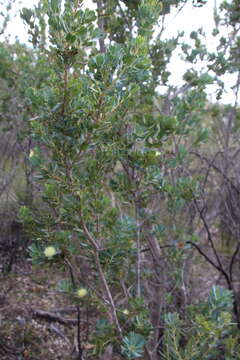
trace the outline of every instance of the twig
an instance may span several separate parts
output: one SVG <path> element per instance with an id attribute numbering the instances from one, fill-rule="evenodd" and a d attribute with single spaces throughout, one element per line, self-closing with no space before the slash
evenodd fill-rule
<path id="1" fill-rule="evenodd" d="M 216 171 L 220 173 L 224 179 L 225 180 L 229 183 L 236 192 L 240 195 L 240 191 L 230 178 L 220 169 L 212 162 L 216 160 L 217 155 L 221 154 L 222 156 L 222 152 L 220 151 L 216 153 L 213 159 L 213 160 L 210 161 L 207 157 L 203 156 L 198 153 L 194 151 L 191 151 L 190 154 L 192 154 L 198 157 L 202 160 L 205 160 L 209 165 L 210 166 Z"/>
<path id="2" fill-rule="evenodd" d="M 45 320 L 53 322 L 57 322 L 63 325 L 71 326 L 72 325 L 77 325 L 78 322 L 77 319 L 67 319 L 62 317 L 58 315 L 55 315 L 49 312 L 43 310 L 37 309 L 33 309 L 32 311 L 33 317 L 36 317 L 41 318 Z"/>
<path id="3" fill-rule="evenodd" d="M 234 252 L 232 256 L 229 268 L 230 279 L 232 283 L 233 280 L 233 267 L 235 259 L 239 251 L 240 247 L 240 243 L 238 243 Z"/>
<path id="4" fill-rule="evenodd" d="M 85 223 L 81 212 L 80 211 L 82 229 L 85 235 L 88 239 L 94 251 L 94 255 L 96 267 L 102 284 L 103 290 L 104 290 L 107 297 L 108 302 L 107 302 L 110 307 L 110 313 L 112 322 L 114 323 L 120 339 L 122 338 L 122 332 L 117 316 L 116 307 L 108 284 L 100 261 L 99 254 L 101 250 L 97 242 L 94 238 L 90 233 Z"/>
<path id="5" fill-rule="evenodd" d="M 104 28 L 103 11 L 103 7 L 102 0 L 98 0 L 97 2 L 98 18 L 98 26 L 102 33 L 104 32 Z M 100 52 L 105 54 L 106 50 L 104 39 L 105 38 L 101 37 L 99 39 Z"/>
<path id="6" fill-rule="evenodd" d="M 214 268 L 220 272 L 221 272 L 221 268 L 217 265 L 203 252 L 199 246 L 191 241 L 186 241 L 186 244 L 189 244 L 196 248 L 199 253 L 204 257 L 207 262 L 211 264 Z"/>
<path id="7" fill-rule="evenodd" d="M 74 307 L 70 307 L 68 308 L 58 308 L 49 310 L 49 312 L 54 313 L 71 313 L 76 312 L 76 308 Z"/>
<path id="8" fill-rule="evenodd" d="M 89 336 L 89 309 L 87 305 L 86 306 L 86 331 L 85 342 L 88 342 Z"/>
<path id="9" fill-rule="evenodd" d="M 77 339 L 78 355 L 78 359 L 81 360 L 82 360 L 82 353 L 81 336 L 81 313 L 80 306 L 78 305 L 76 305 L 77 317 Z M 75 291 L 76 289 L 76 283 L 75 281 L 73 269 L 71 264 L 69 260 L 66 257 L 65 261 L 67 262 L 69 268 L 72 284 L 72 285 Z"/>
<path id="10" fill-rule="evenodd" d="M 82 352 L 81 335 L 81 313 L 80 306 L 78 305 L 76 306 L 77 312 L 77 336 L 78 352 L 78 356 L 79 360 L 82 360 Z"/>
<path id="11" fill-rule="evenodd" d="M 228 285 L 228 289 L 233 292 L 233 310 L 236 318 L 237 324 L 238 329 L 240 329 L 240 319 L 237 302 L 237 295 L 231 278 L 231 274 L 229 275 L 220 267 L 213 262 L 201 249 L 198 245 L 190 241 L 185 242 L 195 247 L 198 251 L 205 259 L 208 262 L 224 276 L 226 280 Z M 234 260 L 238 252 L 239 248 L 237 248 L 234 253 L 232 257 L 230 266 L 232 267 L 234 262 Z"/>
<path id="12" fill-rule="evenodd" d="M 137 227 L 136 232 L 137 253 L 137 296 L 140 297 L 141 295 L 141 249 L 140 236 L 139 217 L 139 210 L 138 201 L 135 197 L 135 219 Z"/>
<path id="13" fill-rule="evenodd" d="M 193 192 L 192 192 L 195 205 L 199 213 L 201 219 L 204 225 L 204 227 L 207 233 L 208 240 L 212 249 L 218 264 L 219 269 L 221 269 L 218 271 L 221 271 L 227 281 L 228 285 L 230 285 L 229 281 L 230 281 L 228 274 L 227 274 L 223 268 L 221 261 L 217 252 L 215 246 L 213 242 L 212 236 L 207 222 L 204 216 L 202 211 L 200 209 L 196 198 Z M 215 266 L 216 268 L 216 265 Z"/>

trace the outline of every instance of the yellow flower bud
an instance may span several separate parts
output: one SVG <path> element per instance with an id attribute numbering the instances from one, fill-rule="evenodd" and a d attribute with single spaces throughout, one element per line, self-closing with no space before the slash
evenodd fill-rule
<path id="1" fill-rule="evenodd" d="M 53 246 L 49 246 L 47 247 L 46 247 L 44 251 L 44 255 L 49 258 L 53 257 L 57 253 L 55 248 Z"/>
<path id="2" fill-rule="evenodd" d="M 129 315 L 129 311 L 126 309 L 125 309 L 122 311 L 124 315 Z"/>
<path id="3" fill-rule="evenodd" d="M 77 296 L 80 298 L 82 298 L 86 296 L 87 294 L 87 290 L 85 288 L 81 288 L 77 290 Z"/>
<path id="4" fill-rule="evenodd" d="M 34 150 L 30 150 L 29 156 L 30 158 L 34 156 Z"/>

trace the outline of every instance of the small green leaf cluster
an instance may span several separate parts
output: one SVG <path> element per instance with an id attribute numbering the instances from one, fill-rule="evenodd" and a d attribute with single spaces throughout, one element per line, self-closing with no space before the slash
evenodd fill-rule
<path id="1" fill-rule="evenodd" d="M 166 330 L 163 342 L 164 346 L 163 359 L 181 359 L 188 360 L 214 359 L 219 358 L 224 355 L 224 359 L 237 359 L 239 350 L 239 337 L 237 329 L 232 318 L 232 305 L 233 307 L 232 293 L 225 288 L 214 286 L 210 292 L 209 297 L 207 302 L 196 305 L 191 305 L 188 310 L 188 314 L 189 318 L 184 319 L 180 319 L 179 314 L 175 313 L 168 313 L 165 318 Z M 181 343 L 185 344 L 183 347 Z"/>
<path id="2" fill-rule="evenodd" d="M 114 330 L 112 325 L 105 319 L 98 319 L 97 323 L 96 324 L 95 330 L 91 337 L 91 343 L 95 345 L 91 353 L 96 356 L 100 356 L 108 345 L 115 342 L 116 338 Z"/>
<path id="3" fill-rule="evenodd" d="M 146 342 L 145 338 L 141 335 L 133 332 L 131 332 L 123 338 L 122 352 L 124 356 L 126 356 L 127 359 L 134 359 L 142 357 L 144 350 L 144 346 Z"/>

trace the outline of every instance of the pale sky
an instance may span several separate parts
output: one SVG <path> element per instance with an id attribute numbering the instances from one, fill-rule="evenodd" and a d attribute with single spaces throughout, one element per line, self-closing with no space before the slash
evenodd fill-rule
<path id="1" fill-rule="evenodd" d="M 170 14 L 165 17 L 165 26 L 164 37 L 167 38 L 174 37 L 178 31 L 185 31 L 185 40 L 189 41 L 189 34 L 194 30 L 196 30 L 202 27 L 206 33 L 207 45 L 208 49 L 213 50 L 216 48 L 216 41 L 211 34 L 212 29 L 214 28 L 213 11 L 215 2 L 220 5 L 221 0 L 208 0 L 206 4 L 201 8 L 193 8 L 191 0 L 189 0 L 184 6 L 179 14 L 173 7 Z M 180 60 L 180 50 L 177 50 L 174 55 L 168 70 L 171 72 L 170 80 L 172 84 L 181 86 L 182 80 L 182 76 L 186 70 L 186 64 Z M 27 32 L 19 15 L 16 15 L 9 25 L 7 30 L 11 35 L 11 41 L 14 41 L 15 36 L 17 36 L 21 42 L 28 42 L 28 37 Z M 228 103 L 234 103 L 233 91 L 229 88 L 234 84 L 235 76 L 227 76 L 224 80 L 228 86 L 228 90 L 224 95 L 221 102 Z M 16 12 L 23 7 L 33 7 L 39 0 L 22 0 L 20 6 L 14 8 L 14 12 Z M 215 101 L 215 96 L 213 94 L 214 90 L 213 86 L 209 86 L 209 98 L 213 101 Z M 92 7 L 92 3 L 91 0 L 84 0 L 84 7 Z"/>

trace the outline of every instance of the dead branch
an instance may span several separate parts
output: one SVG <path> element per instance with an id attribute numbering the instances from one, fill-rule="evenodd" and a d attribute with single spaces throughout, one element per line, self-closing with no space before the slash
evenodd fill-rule
<path id="1" fill-rule="evenodd" d="M 63 325 L 69 326 L 78 324 L 78 320 L 76 319 L 67 319 L 62 317 L 43 310 L 37 309 L 33 309 L 32 312 L 33 317 L 35 317 L 43 319 L 50 322 L 57 322 Z"/>

